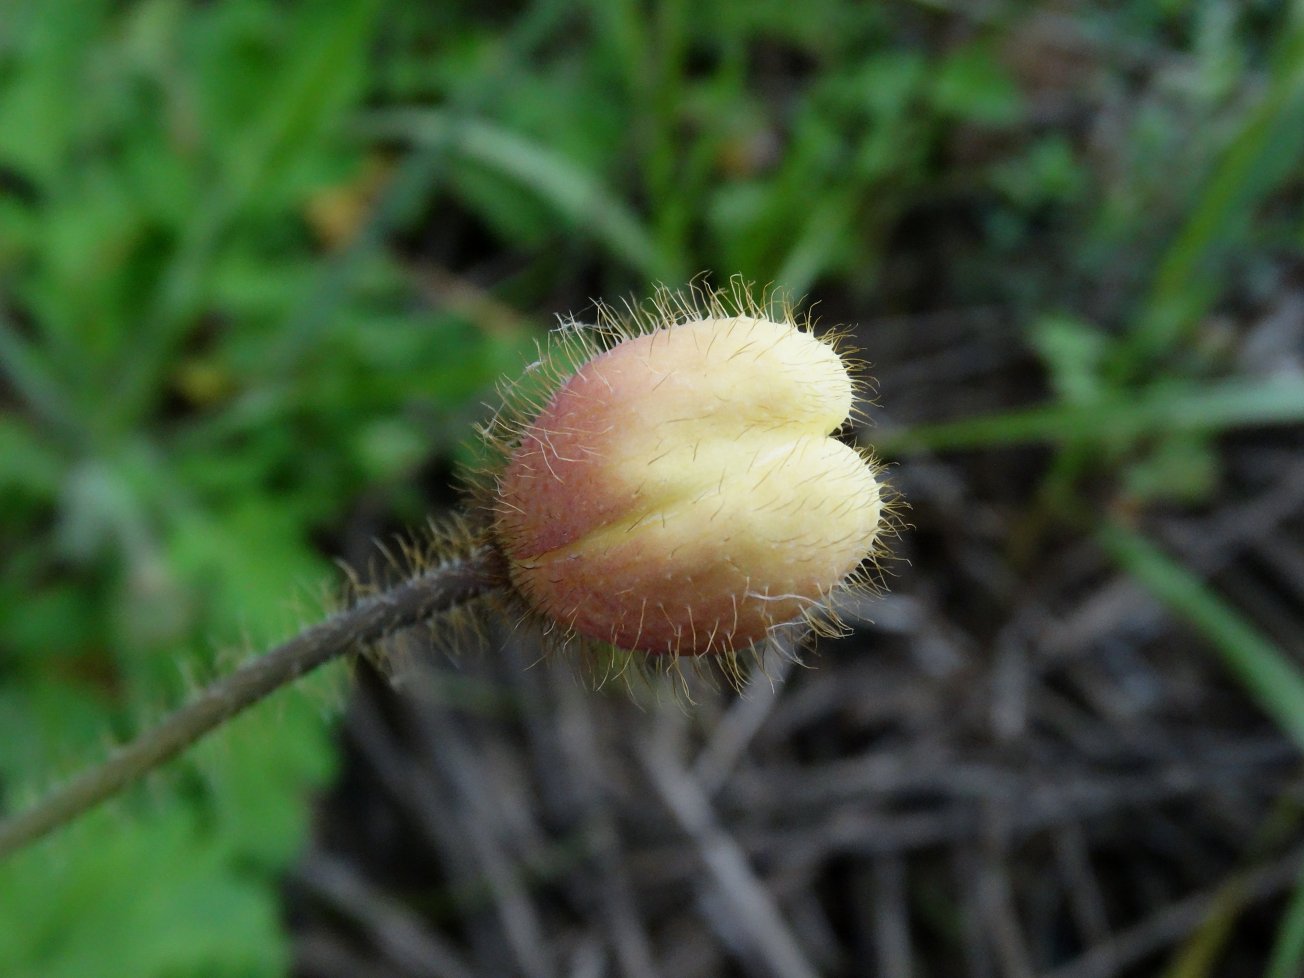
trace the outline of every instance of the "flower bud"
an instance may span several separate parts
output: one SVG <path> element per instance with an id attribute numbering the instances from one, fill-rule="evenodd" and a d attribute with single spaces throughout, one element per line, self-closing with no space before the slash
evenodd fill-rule
<path id="1" fill-rule="evenodd" d="M 808 614 L 850 578 L 876 547 L 882 513 L 880 488 L 868 458 L 830 436 L 852 412 L 856 387 L 836 350 L 793 324 L 713 309 L 712 314 L 623 339 L 581 365 L 523 428 L 497 481 L 493 530 L 508 561 L 514 585 L 532 610 L 581 636 L 648 653 L 696 655 L 733 652 L 761 641 L 776 626 Z"/>

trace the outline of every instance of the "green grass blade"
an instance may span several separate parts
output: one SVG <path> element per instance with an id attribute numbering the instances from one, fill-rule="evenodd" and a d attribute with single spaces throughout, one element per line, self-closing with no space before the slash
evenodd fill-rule
<path id="1" fill-rule="evenodd" d="M 1121 348 L 1115 376 L 1128 376 L 1137 366 L 1182 342 L 1220 292 L 1221 276 L 1210 274 L 1210 263 L 1245 241 L 1258 205 L 1284 181 L 1296 175 L 1304 152 L 1304 18 L 1297 16 L 1280 37 L 1274 60 L 1276 66 L 1262 101 L 1247 118 L 1209 178 L 1185 224 L 1162 259 L 1145 308 L 1135 330 Z"/>
<path id="2" fill-rule="evenodd" d="M 1304 972 L 1304 873 L 1283 916 L 1265 974 L 1265 978 L 1294 978 Z"/>
<path id="3" fill-rule="evenodd" d="M 1237 427 L 1304 423 L 1304 380 L 1290 378 L 1267 382 L 1232 380 L 1198 386 L 1166 387 L 1131 396 L 1117 393 L 1091 403 L 1050 405 L 951 422 L 920 426 L 890 434 L 875 441 L 876 450 L 885 455 L 898 455 L 921 450 L 946 450 L 1041 442 L 1059 444 L 1110 441 L 1124 441 L 1149 434 L 1214 432 Z"/>
<path id="4" fill-rule="evenodd" d="M 832 199 L 814 207 L 805 225 L 797 234 L 795 243 L 786 256 L 773 279 L 777 287 L 797 296 L 805 295 L 816 280 L 828 267 L 831 256 L 843 237 L 852 210 L 843 199 Z"/>
<path id="5" fill-rule="evenodd" d="M 1116 523 L 1107 523 L 1098 534 L 1098 540 L 1116 562 L 1173 612 L 1193 625 L 1208 639 L 1250 695 L 1284 732 L 1304 750 L 1304 674 L 1299 663 L 1295 662 L 1179 562 L 1172 559 L 1141 535 Z"/>
<path id="6" fill-rule="evenodd" d="M 617 258 L 653 281 L 678 282 L 685 277 L 677 262 L 662 253 L 649 233 L 623 202 L 590 174 L 540 144 L 485 121 L 426 109 L 398 109 L 369 114 L 361 125 L 365 134 L 374 138 L 405 138 L 427 147 L 441 147 L 495 171 L 528 188 L 575 225 L 586 228 Z"/>
<path id="7" fill-rule="evenodd" d="M 38 350 L 32 346 L 17 332 L 4 312 L 0 309 L 0 380 L 6 380 L 32 413 L 65 435 L 76 431 L 76 425 L 69 410 L 66 393 L 42 360 Z"/>

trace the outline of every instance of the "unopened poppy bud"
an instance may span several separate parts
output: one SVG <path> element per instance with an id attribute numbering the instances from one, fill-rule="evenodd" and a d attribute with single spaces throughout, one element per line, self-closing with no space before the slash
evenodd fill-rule
<path id="1" fill-rule="evenodd" d="M 696 655 L 731 652 L 758 643 L 775 627 L 805 615 L 838 589 L 875 550 L 882 514 L 881 491 L 868 458 L 831 436 L 852 412 L 856 387 L 834 348 L 792 324 L 715 309 L 712 314 L 626 338 L 582 364 L 523 427 L 497 482 L 493 525 L 517 590 L 534 611 L 585 637 L 648 653 Z"/>

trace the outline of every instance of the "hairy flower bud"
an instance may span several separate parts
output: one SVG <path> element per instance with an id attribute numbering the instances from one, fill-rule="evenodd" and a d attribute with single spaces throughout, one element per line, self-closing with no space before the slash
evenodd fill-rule
<path id="1" fill-rule="evenodd" d="M 625 338 L 581 365 L 522 428 L 497 483 L 493 525 L 517 589 L 531 609 L 582 636 L 649 653 L 698 655 L 743 649 L 763 639 L 774 626 L 802 617 L 840 587 L 875 550 L 882 514 L 881 491 L 868 458 L 831 437 L 853 410 L 855 386 L 836 350 L 794 324 L 712 309 L 711 314 Z"/>

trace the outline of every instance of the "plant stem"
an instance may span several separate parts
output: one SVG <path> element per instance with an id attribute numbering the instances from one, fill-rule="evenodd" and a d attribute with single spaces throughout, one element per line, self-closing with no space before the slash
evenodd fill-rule
<path id="1" fill-rule="evenodd" d="M 217 681 L 150 730 L 114 751 L 106 760 L 56 788 L 29 809 L 0 822 L 0 860 L 67 823 L 180 753 L 217 727 L 275 691 L 324 664 L 471 599 L 504 586 L 507 578 L 500 554 L 486 547 L 459 561 L 442 565 L 364 600 L 303 632 Z"/>

